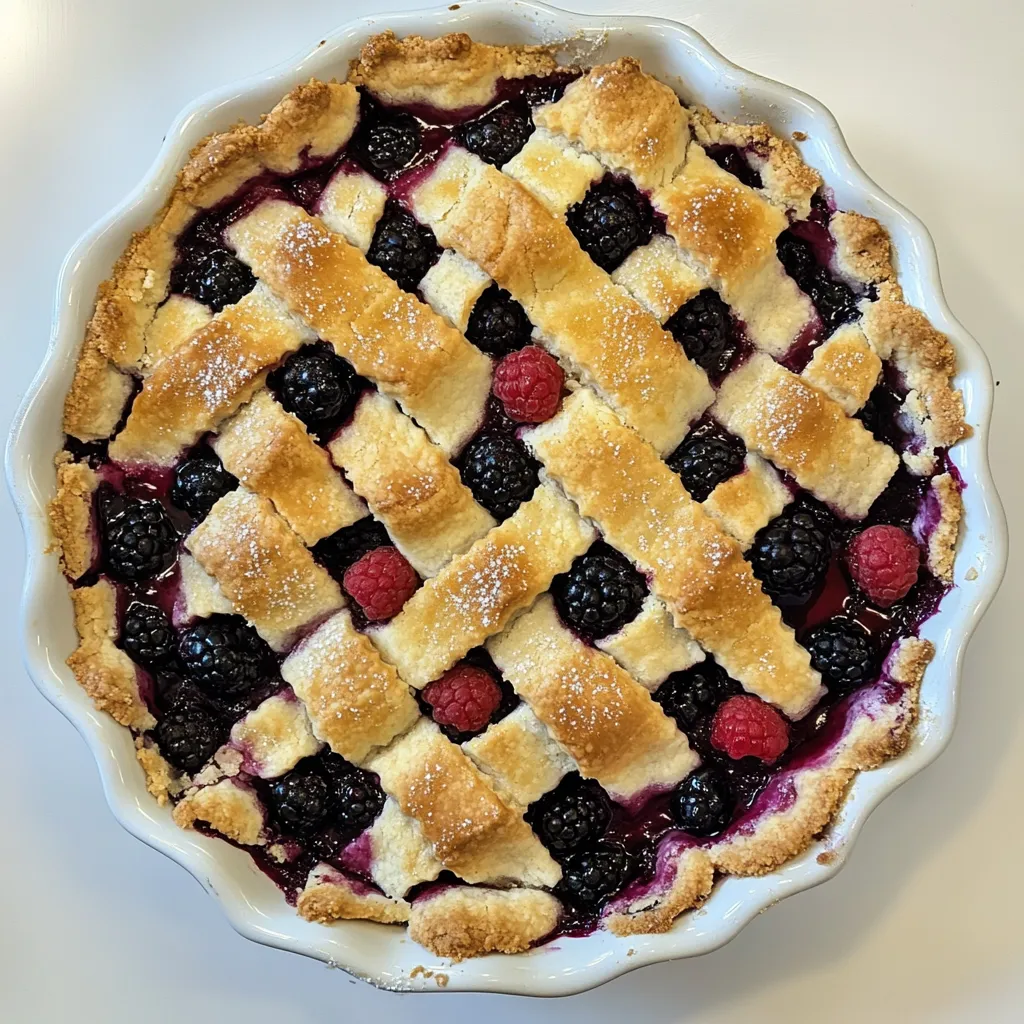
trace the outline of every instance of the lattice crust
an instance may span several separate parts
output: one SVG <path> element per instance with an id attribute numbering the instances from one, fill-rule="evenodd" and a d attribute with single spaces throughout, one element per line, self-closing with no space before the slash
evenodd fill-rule
<path id="1" fill-rule="evenodd" d="M 585 552 L 595 538 L 594 530 L 578 516 L 571 503 L 552 487 L 542 484 L 514 515 L 472 545 L 468 551 L 452 560 L 437 576 L 427 580 L 392 621 L 372 634 L 374 641 L 386 659 L 396 666 L 402 678 L 415 687 L 420 688 L 438 677 L 468 651 L 502 630 L 515 613 L 529 606 L 537 596 L 547 590 L 555 574 L 567 571 L 575 557 Z"/>
<path id="2" fill-rule="evenodd" d="M 224 466 L 252 491 L 270 499 L 276 510 L 308 546 L 366 516 L 366 506 L 345 483 L 322 448 L 310 437 L 301 421 L 284 410 L 267 391 L 259 393 L 223 426 L 212 445 Z"/>
<path id="3" fill-rule="evenodd" d="M 649 243 L 634 250 L 612 274 L 613 280 L 622 286 L 662 323 L 710 284 L 710 278 L 688 263 L 678 245 L 666 235 L 654 235 Z"/>
<path id="4" fill-rule="evenodd" d="M 322 193 L 316 208 L 317 215 L 331 230 L 341 234 L 354 246 L 364 253 L 369 249 L 377 223 L 383 213 L 387 198 L 386 190 L 379 182 L 365 171 L 343 168 L 334 174 Z"/>
<path id="5" fill-rule="evenodd" d="M 556 742 L 547 728 L 537 717 L 527 703 L 521 703 L 507 716 L 464 744 L 463 748 L 477 766 L 489 777 L 502 800 L 509 805 L 517 805 L 524 809 L 547 792 L 555 788 L 564 775 L 576 768 L 574 761 Z"/>
<path id="6" fill-rule="evenodd" d="M 504 174 L 521 182 L 545 207 L 553 216 L 562 217 L 571 206 L 581 201 L 592 184 L 602 178 L 605 172 L 600 162 L 590 154 L 580 152 L 563 136 L 553 133 L 539 126 L 530 137 L 523 148 L 501 168 Z"/>
<path id="7" fill-rule="evenodd" d="M 443 451 L 411 420 L 402 414 L 391 400 L 377 393 L 363 395 L 351 420 L 333 439 L 328 447 L 335 464 L 342 468 L 356 493 L 366 500 L 375 517 L 384 524 L 393 542 L 423 577 L 435 576 L 454 555 L 461 553 L 496 525 L 492 516 L 476 502 Z"/>
<path id="8" fill-rule="evenodd" d="M 688 668 L 704 659 L 704 653 L 688 632 L 675 626 L 671 614 L 665 604 L 653 595 L 648 594 L 637 616 L 616 633 L 596 641 L 595 646 L 613 658 L 639 683 L 652 692 L 672 673 Z"/>
<path id="9" fill-rule="evenodd" d="M 363 375 L 370 378 L 420 423 L 435 442 L 448 452 L 456 451 L 479 425 L 490 386 L 491 361 L 426 305 L 397 286 L 383 271 L 367 262 L 362 252 L 297 206 L 278 200 L 267 200 L 228 229 L 225 236 L 238 254 L 290 309 L 308 323 Z"/>
<path id="10" fill-rule="evenodd" d="M 300 915 L 307 920 L 322 923 L 340 920 L 368 920 L 383 923 L 403 923 L 409 920 L 410 906 L 406 901 L 393 899 L 383 896 L 368 886 L 350 879 L 336 868 L 326 864 L 319 864 L 310 872 L 305 886 L 297 901 L 297 909 Z"/>
<path id="11" fill-rule="evenodd" d="M 237 613 L 243 615 L 276 651 L 286 650 L 301 630 L 340 608 L 345 601 L 337 584 L 315 561 L 303 543 L 274 510 L 269 500 L 240 487 L 222 497 L 186 540 L 186 546 L 204 570 L 215 579 Z"/>
<path id="12" fill-rule="evenodd" d="M 404 813 L 417 821 L 440 863 L 468 882 L 505 882 L 512 880 L 530 886 L 553 886 L 560 878 L 561 870 L 523 819 L 519 809 L 504 804 L 486 778 L 460 748 L 445 738 L 433 722 L 423 718 L 388 748 L 368 761 L 368 767 L 379 775 L 383 788 L 397 801 Z"/>
<path id="13" fill-rule="evenodd" d="M 110 445 L 110 458 L 123 463 L 173 464 L 185 448 L 195 443 L 202 434 L 216 429 L 222 421 L 246 403 L 264 383 L 268 372 L 285 356 L 316 336 L 294 318 L 271 292 L 259 285 L 235 304 L 222 311 L 153 369 L 135 400 L 125 426 Z"/>
<path id="14" fill-rule="evenodd" d="M 745 455 L 743 471 L 717 485 L 702 505 L 703 510 L 715 520 L 723 529 L 737 540 L 744 551 L 751 546 L 757 532 L 780 513 L 794 497 L 772 465 L 752 452 Z"/>
<path id="15" fill-rule="evenodd" d="M 801 374 L 808 381 L 838 404 L 846 414 L 852 416 L 864 405 L 881 376 L 882 362 L 858 325 L 850 324 L 839 328 L 829 339 L 816 348 L 810 361 Z"/>
<path id="16" fill-rule="evenodd" d="M 754 450 L 788 472 L 801 486 L 848 517 L 862 518 L 885 487 L 900 463 L 896 453 L 873 437 L 860 421 L 847 417 L 843 409 L 823 392 L 763 354 L 757 353 L 723 381 L 712 412 L 727 429 L 741 437 L 749 449 Z"/>
<path id="17" fill-rule="evenodd" d="M 792 630 L 783 624 L 780 612 L 763 592 L 737 542 L 727 534 L 687 494 L 680 481 L 655 452 L 587 389 L 581 389 L 565 401 L 560 412 L 551 420 L 524 435 L 528 445 L 583 513 L 596 522 L 607 540 L 649 574 L 653 591 L 671 609 L 674 619 L 743 686 L 798 719 L 823 695 L 819 674 L 810 668 L 808 653 L 796 644 Z"/>
<path id="18" fill-rule="evenodd" d="M 371 878 L 389 896 L 397 898 L 405 895 L 414 885 L 436 879 L 444 867 L 434 854 L 418 821 L 404 813 L 395 799 L 389 796 L 385 801 L 382 811 L 369 830 L 350 847 L 360 864 L 369 856 Z"/>
<path id="19" fill-rule="evenodd" d="M 281 673 L 302 702 L 311 721 L 313 733 L 337 753 L 356 764 L 362 764 L 373 751 L 388 744 L 398 734 L 411 726 L 419 715 L 419 708 L 409 689 L 391 666 L 382 660 L 370 640 L 355 629 L 348 611 L 343 608 L 325 622 L 294 649 L 282 664 Z"/>
<path id="20" fill-rule="evenodd" d="M 232 614 L 233 606 L 214 579 L 210 577 L 194 558 L 185 551 L 179 555 L 180 591 L 174 610 L 174 624 L 179 627 L 197 618 L 205 618 L 215 614 Z"/>
<path id="21" fill-rule="evenodd" d="M 192 828 L 198 822 L 207 824 L 221 834 L 241 845 L 265 845 L 266 841 L 263 831 L 265 816 L 263 808 L 256 794 L 250 786 L 236 778 L 226 778 L 213 784 L 192 789 L 175 806 L 173 816 L 176 823 L 183 828 Z"/>
<path id="22" fill-rule="evenodd" d="M 590 383 L 617 408 L 627 421 L 662 452 L 671 451 L 686 433 L 689 423 L 709 405 L 713 394 L 703 371 L 688 360 L 677 342 L 633 299 L 585 256 L 565 222 L 555 218 L 525 187 L 469 153 L 454 147 L 410 197 L 416 217 L 431 227 L 440 242 L 477 264 L 523 305 L 542 342 L 586 383 Z"/>
<path id="23" fill-rule="evenodd" d="M 142 359 L 141 370 L 146 373 L 183 344 L 197 331 L 208 324 L 213 316 L 210 308 L 191 298 L 179 295 L 171 295 L 158 309 L 145 334 L 145 349 Z"/>
<path id="24" fill-rule="evenodd" d="M 582 775 L 598 780 L 614 799 L 627 802 L 644 793 L 671 787 L 700 763 L 698 757 L 690 748 L 686 738 L 641 685 L 610 657 L 586 645 L 561 625 L 550 596 L 543 596 L 504 633 L 488 642 L 488 651 L 503 674 L 555 738 L 574 758 Z"/>
<path id="25" fill-rule="evenodd" d="M 88 465 L 71 462 L 64 454 L 57 456 L 56 465 L 57 484 L 55 496 L 47 505 L 52 537 L 51 549 L 58 554 L 62 570 L 69 579 L 76 580 L 92 568 L 99 555 L 99 539 L 93 512 L 93 499 L 100 480 L 97 475 Z"/>
<path id="26" fill-rule="evenodd" d="M 243 755 L 242 767 L 248 773 L 266 779 L 275 778 L 289 771 L 304 757 L 312 756 L 320 749 L 321 743 L 313 733 L 306 711 L 293 692 L 286 689 L 268 698 L 233 725 L 230 736 L 231 745 Z"/>

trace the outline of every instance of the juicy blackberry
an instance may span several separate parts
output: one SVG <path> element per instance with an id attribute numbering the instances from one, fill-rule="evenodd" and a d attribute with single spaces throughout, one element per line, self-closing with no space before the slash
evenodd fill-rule
<path id="1" fill-rule="evenodd" d="M 354 768 L 338 781 L 334 794 L 335 814 L 339 824 L 345 829 L 355 833 L 361 832 L 372 824 L 380 813 L 384 803 L 385 796 L 374 776 L 361 770 Z"/>
<path id="2" fill-rule="evenodd" d="M 710 716 L 725 699 L 742 692 L 741 685 L 731 678 L 711 657 L 691 668 L 671 675 L 660 685 L 653 695 L 666 714 L 675 719 L 682 731 L 690 732 L 701 717 Z"/>
<path id="3" fill-rule="evenodd" d="M 312 550 L 315 557 L 322 564 L 337 578 L 341 578 L 346 570 L 364 555 L 378 547 L 391 545 L 391 540 L 384 526 L 372 517 L 368 516 L 340 530 L 316 543 Z"/>
<path id="4" fill-rule="evenodd" d="M 379 267 L 402 288 L 413 292 L 424 275 L 441 254 L 433 233 L 429 227 L 420 224 L 394 200 L 388 200 L 384 213 L 377 225 L 367 256 L 368 261 Z"/>
<path id="5" fill-rule="evenodd" d="M 567 223 L 583 249 L 597 265 L 608 271 L 614 270 L 632 250 L 650 240 L 653 229 L 653 218 L 646 200 L 631 184 L 608 177 L 591 188 L 581 202 L 572 207 L 567 214 Z"/>
<path id="6" fill-rule="evenodd" d="M 822 514 L 801 505 L 786 510 L 759 531 L 748 554 L 755 575 L 761 581 L 764 591 L 782 606 L 804 603 L 823 580 L 827 571 L 832 552 L 829 530 Z"/>
<path id="7" fill-rule="evenodd" d="M 182 266 L 180 273 L 175 273 L 172 288 L 182 294 L 208 306 L 216 313 L 227 306 L 237 302 L 255 287 L 256 280 L 250 269 L 224 248 L 215 248 L 199 255 L 197 259 Z"/>
<path id="8" fill-rule="evenodd" d="M 332 802 L 328 786 L 324 778 L 315 772 L 300 769 L 291 772 L 274 781 L 269 788 L 269 800 L 274 818 L 285 830 L 300 833 L 313 831 L 328 817 Z"/>
<path id="9" fill-rule="evenodd" d="M 859 313 L 856 296 L 846 284 L 832 277 L 828 269 L 817 262 L 813 248 L 809 242 L 790 231 L 785 231 L 776 239 L 777 254 L 787 272 L 810 298 L 829 333 L 839 326 L 856 318 Z"/>
<path id="10" fill-rule="evenodd" d="M 813 668 L 820 672 L 827 687 L 834 694 L 844 694 L 873 680 L 877 674 L 877 651 L 870 635 L 858 622 L 840 617 L 835 617 L 824 622 L 811 630 L 802 640 L 803 646 L 809 651 Z"/>
<path id="11" fill-rule="evenodd" d="M 371 171 L 388 178 L 407 167 L 421 150 L 421 133 L 419 124 L 413 116 L 405 113 L 389 113 L 374 121 L 367 121 L 360 128 L 353 142 L 352 150 Z"/>
<path id="12" fill-rule="evenodd" d="M 522 306 L 507 292 L 492 283 L 483 293 L 474 306 L 470 316 L 466 332 L 466 338 L 487 354 L 499 358 L 528 344 L 531 336 L 532 326 Z"/>
<path id="13" fill-rule="evenodd" d="M 186 512 L 195 520 L 202 520 L 220 498 L 238 486 L 238 480 L 225 469 L 219 458 L 210 452 L 184 460 L 176 469 L 170 496 L 171 503 Z"/>
<path id="14" fill-rule="evenodd" d="M 155 730 L 155 738 L 161 753 L 172 765 L 190 774 L 196 772 L 208 761 L 227 738 L 227 727 L 209 707 L 197 701 L 183 701 L 174 704 L 160 719 Z"/>
<path id="15" fill-rule="evenodd" d="M 325 345 L 305 346 L 288 357 L 275 381 L 283 408 L 293 413 L 308 426 L 319 426 L 329 421 L 347 417 L 353 411 L 358 395 L 356 374 L 349 363 L 337 355 Z"/>
<path id="16" fill-rule="evenodd" d="M 122 581 L 138 581 L 158 575 L 167 569 L 173 562 L 179 537 L 162 504 L 156 500 L 124 498 L 119 511 L 102 516 L 107 568 L 111 575 Z M 108 509 L 116 507 L 111 503 Z"/>
<path id="17" fill-rule="evenodd" d="M 541 798 L 532 810 L 537 831 L 547 848 L 558 856 L 594 844 L 604 834 L 610 822 L 611 810 L 607 797 L 597 784 L 583 781 L 576 775 L 566 777 L 555 790 Z"/>
<path id="18" fill-rule="evenodd" d="M 552 591 L 557 609 L 564 622 L 587 639 L 599 639 L 619 631 L 625 624 L 633 620 L 639 612 L 647 592 L 645 578 L 619 553 L 605 544 L 576 558 L 568 572 L 560 575 L 553 581 Z"/>
<path id="19" fill-rule="evenodd" d="M 482 434 L 470 441 L 462 457 L 461 477 L 478 502 L 501 521 L 513 514 L 522 502 L 531 496 L 538 483 L 538 467 L 521 442 L 512 436 L 503 434 Z"/>
<path id="20" fill-rule="evenodd" d="M 733 799 L 725 782 L 710 769 L 704 768 L 692 773 L 681 781 L 673 792 L 671 800 L 671 812 L 678 826 L 691 835 L 705 837 L 716 835 L 728 825 L 733 809 Z"/>
<path id="21" fill-rule="evenodd" d="M 569 84 L 579 76 L 578 72 L 563 72 L 542 78 L 527 86 L 523 93 L 523 97 L 528 107 L 535 108 L 544 104 L 555 102 L 561 98 Z"/>
<path id="22" fill-rule="evenodd" d="M 760 173 L 751 165 L 744 155 L 743 150 L 736 146 L 728 145 L 713 145 L 706 148 L 707 155 L 722 168 L 733 175 L 750 188 L 758 189 L 762 187 L 762 181 Z"/>
<path id="23" fill-rule="evenodd" d="M 710 434 L 703 436 L 689 436 L 680 445 L 666 460 L 669 467 L 681 477 L 684 486 L 695 501 L 704 501 L 718 484 L 740 472 L 744 465 L 745 449 L 742 441 L 729 435 Z"/>
<path id="24" fill-rule="evenodd" d="M 625 848 L 616 844 L 601 842 L 591 849 L 570 854 L 563 860 L 563 875 L 561 887 L 568 900 L 588 908 L 597 906 L 621 890 L 629 878 L 632 871 L 632 860 Z"/>
<path id="25" fill-rule="evenodd" d="M 804 282 L 808 282 L 817 270 L 818 266 L 811 244 L 788 230 L 781 233 L 776 240 L 777 256 L 788 274 L 802 287 Z"/>
<path id="26" fill-rule="evenodd" d="M 145 666 L 152 666 L 170 657 L 175 651 L 177 638 L 173 629 L 161 609 L 153 605 L 134 600 L 128 607 L 121 630 L 121 642 L 124 649 L 135 662 Z"/>
<path id="27" fill-rule="evenodd" d="M 264 642 L 250 625 L 238 616 L 214 615 L 198 622 L 181 633 L 178 649 L 186 674 L 194 681 L 214 696 L 234 696 L 247 693 L 258 683 L 266 668 L 269 652 Z"/>
<path id="28" fill-rule="evenodd" d="M 486 162 L 501 167 L 523 148 L 532 131 L 532 123 L 509 107 L 503 107 L 463 126 L 456 134 L 463 146 Z"/>
<path id="29" fill-rule="evenodd" d="M 682 346 L 688 357 L 712 375 L 722 374 L 727 370 L 736 348 L 729 308 L 713 289 L 705 289 L 680 308 L 666 323 L 665 327 Z"/>

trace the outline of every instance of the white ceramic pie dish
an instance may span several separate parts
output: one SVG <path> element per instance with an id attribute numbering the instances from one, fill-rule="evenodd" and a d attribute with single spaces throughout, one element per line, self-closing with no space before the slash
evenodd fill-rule
<path id="1" fill-rule="evenodd" d="M 111 808 L 128 831 L 186 867 L 222 904 L 234 928 L 251 939 L 326 960 L 381 986 L 398 989 L 471 990 L 547 995 L 580 992 L 644 964 L 708 952 L 732 938 L 754 915 L 785 896 L 820 883 L 839 870 L 863 822 L 882 799 L 937 756 L 952 732 L 961 664 L 968 639 L 1000 583 L 1006 557 L 1006 526 L 986 461 L 987 431 L 994 388 L 984 352 L 951 315 L 942 295 L 933 243 L 923 225 L 874 185 L 856 165 L 830 112 L 808 96 L 732 66 L 692 29 L 665 20 L 642 17 L 589 17 L 535 4 L 487 1 L 356 21 L 327 36 L 314 51 L 269 72 L 200 99 L 179 116 L 146 179 L 123 204 L 85 234 L 67 258 L 61 272 L 49 350 L 11 430 L 7 453 L 8 479 L 25 527 L 28 553 L 23 609 L 25 655 L 30 672 L 42 692 L 74 723 L 94 751 Z M 618 938 L 603 930 L 585 938 L 559 940 L 517 957 L 491 956 L 454 965 L 436 960 L 401 930 L 365 922 L 341 922 L 328 927 L 300 919 L 245 853 L 197 833 L 181 831 L 147 793 L 128 732 L 95 708 L 63 663 L 76 641 L 66 586 L 55 559 L 42 553 L 48 544 L 47 502 L 54 492 L 53 453 L 61 445 L 61 408 L 96 290 L 131 233 L 151 221 L 188 151 L 201 137 L 241 119 L 254 120 L 290 88 L 307 78 L 341 75 L 368 35 L 383 29 L 432 35 L 460 29 L 485 42 L 522 43 L 571 39 L 591 63 L 632 53 L 650 71 L 728 120 L 767 121 L 781 134 L 806 133 L 800 150 L 834 190 L 839 207 L 876 217 L 892 234 L 905 297 L 951 338 L 958 353 L 967 420 L 976 432 L 954 450 L 953 460 L 964 480 L 965 517 L 956 563 L 956 586 L 922 632 L 938 651 L 923 683 L 921 720 L 908 751 L 879 769 L 859 774 L 833 827 L 801 856 L 765 878 L 724 878 L 700 911 L 683 915 L 668 934 Z"/>

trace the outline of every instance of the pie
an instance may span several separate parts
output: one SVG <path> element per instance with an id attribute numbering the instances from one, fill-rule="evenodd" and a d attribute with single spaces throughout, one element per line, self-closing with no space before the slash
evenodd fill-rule
<path id="1" fill-rule="evenodd" d="M 805 850 L 830 823 L 854 774 L 901 753 L 913 729 L 921 680 L 934 648 L 916 634 L 952 585 L 962 485 L 947 452 L 968 434 L 951 343 L 902 298 L 885 229 L 862 214 L 837 210 L 823 178 L 767 126 L 724 123 L 625 59 L 590 69 L 557 65 L 552 48 L 490 46 L 456 34 L 437 39 L 372 37 L 344 80 L 299 85 L 261 121 L 209 137 L 193 150 L 157 219 L 132 239 L 99 291 L 66 403 L 51 523 L 80 638 L 68 665 L 97 706 L 131 730 L 149 791 L 180 823 L 243 846 L 305 919 L 407 923 L 412 937 L 441 957 L 520 952 L 554 937 L 605 928 L 618 935 L 662 931 L 708 896 L 717 876 L 766 874 Z"/>

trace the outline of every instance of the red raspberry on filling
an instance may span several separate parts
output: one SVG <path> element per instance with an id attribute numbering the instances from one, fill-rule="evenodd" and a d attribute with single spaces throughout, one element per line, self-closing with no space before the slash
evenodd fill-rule
<path id="1" fill-rule="evenodd" d="M 778 759 L 788 746 L 789 736 L 788 726 L 781 714 L 769 705 L 752 695 L 738 695 L 730 698 L 718 707 L 712 723 L 711 745 L 736 760 L 749 756 L 756 757 L 767 763 L 771 763 Z"/>
<path id="2" fill-rule="evenodd" d="M 544 350 L 536 346 L 529 346 L 504 356 L 495 370 L 492 388 L 494 393 L 503 403 L 510 418 L 518 422 L 529 423 L 540 423 L 553 416 L 559 404 L 564 380 L 564 373 L 555 359 Z"/>
<path id="3" fill-rule="evenodd" d="M 419 580 L 413 568 L 395 547 L 382 546 L 368 552 L 346 570 L 343 577 L 343 586 L 350 596 L 357 602 L 368 619 L 374 621 L 389 619 L 398 613 L 417 588 Z"/>
<path id="4" fill-rule="evenodd" d="M 501 702 L 502 694 L 499 685 L 489 673 L 482 669 L 468 664 L 461 664 L 455 666 L 438 679 L 427 685 L 422 692 L 423 699 L 431 706 L 433 719 L 439 724 L 453 727 L 460 732 L 478 732 L 484 728 Z"/>
<path id="5" fill-rule="evenodd" d="M 876 525 L 866 529 L 853 540 L 847 551 L 847 563 L 853 580 L 874 604 L 886 609 L 905 596 L 917 581 L 920 563 L 920 549 L 914 540 L 901 528 L 889 525 Z"/>

